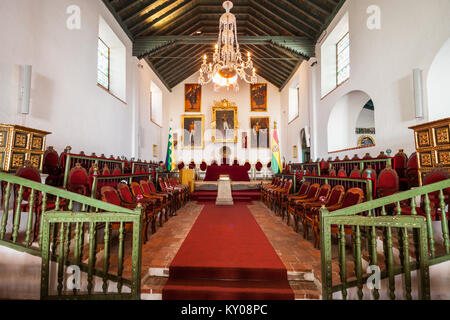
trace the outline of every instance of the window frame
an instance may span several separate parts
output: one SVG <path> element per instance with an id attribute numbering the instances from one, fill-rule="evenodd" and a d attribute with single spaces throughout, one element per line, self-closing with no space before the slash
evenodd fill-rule
<path id="1" fill-rule="evenodd" d="M 348 56 L 348 62 L 345 66 L 340 69 L 341 70 L 345 69 L 346 67 L 350 67 L 350 32 L 347 32 L 336 44 L 335 46 L 336 50 L 336 85 L 335 89 L 341 85 L 345 82 L 350 78 L 350 71 L 348 75 L 348 76 L 339 83 L 339 55 L 343 52 L 348 48 L 349 51 Z M 347 36 L 349 37 L 348 41 L 348 45 L 340 52 L 338 50 L 339 45 Z"/>
<path id="2" fill-rule="evenodd" d="M 99 37 L 98 38 L 108 50 L 108 75 L 107 73 L 108 81 L 108 87 L 106 87 L 102 84 L 99 81 L 98 76 L 98 72 L 100 72 L 104 74 L 99 68 L 98 61 L 97 62 L 97 85 L 98 85 L 107 91 L 110 92 L 111 76 L 111 50 L 109 46 Z M 97 48 L 97 53 L 99 53 L 99 48 Z M 98 60 L 98 55 L 97 58 Z"/>
<path id="3" fill-rule="evenodd" d="M 290 103 L 288 106 L 288 125 L 300 118 L 300 84 L 298 84 L 293 88 L 289 88 L 291 89 L 295 89 L 296 93 L 297 107 L 297 111 L 295 117 L 294 117 L 290 120 L 289 121 L 290 113 Z"/>

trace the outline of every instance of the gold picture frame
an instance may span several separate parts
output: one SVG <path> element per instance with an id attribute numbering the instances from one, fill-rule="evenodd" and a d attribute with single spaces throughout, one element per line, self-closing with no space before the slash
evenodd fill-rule
<path id="1" fill-rule="evenodd" d="M 185 105 L 185 113 L 201 113 L 202 91 L 202 87 L 200 84 L 190 83 L 185 85 L 184 101 Z"/>
<path id="2" fill-rule="evenodd" d="M 205 120 L 204 115 L 182 115 L 181 118 L 182 131 L 181 140 L 181 149 L 204 149 L 205 142 L 204 139 L 204 124 Z M 194 128 L 195 132 L 191 135 L 190 127 L 194 122 Z M 201 122 L 201 132 L 197 131 L 199 122 Z M 186 142 L 190 140 L 191 144 L 186 144 Z M 200 139 L 200 142 L 197 140 Z"/>
<path id="3" fill-rule="evenodd" d="M 297 145 L 294 145 L 293 148 L 293 159 L 297 159 L 298 157 L 298 149 Z"/>
<path id="4" fill-rule="evenodd" d="M 270 117 L 267 116 L 263 117 L 250 117 L 250 149 L 271 149 L 271 135 L 270 137 L 271 130 L 270 121 Z M 261 139 L 261 136 L 258 137 L 258 134 L 255 133 L 256 125 L 259 121 L 259 126 L 258 131 L 261 129 L 266 130 L 266 139 Z M 265 142 L 262 146 L 261 142 Z M 256 138 L 256 143 L 254 142 Z"/>
<path id="5" fill-rule="evenodd" d="M 254 84 L 250 85 L 250 96 L 251 112 L 267 112 L 268 108 L 267 103 L 267 91 L 268 87 L 267 83 L 256 83 L 258 84 Z"/>
<path id="6" fill-rule="evenodd" d="M 364 147 L 375 146 L 375 140 L 372 136 L 368 135 L 364 135 L 360 137 L 359 137 L 357 146 L 360 147 Z M 367 141 L 371 141 L 373 143 L 368 144 Z"/>
<path id="7" fill-rule="evenodd" d="M 211 127 L 214 131 L 212 138 L 213 143 L 238 143 L 238 108 L 235 103 L 229 101 L 225 99 L 219 102 L 215 100 L 214 105 L 212 108 L 212 123 Z M 228 131 L 233 131 L 233 138 L 228 138 L 229 132 L 225 133 L 225 121 L 228 127 Z M 218 132 L 220 129 L 220 137 L 223 138 L 218 138 Z M 230 122 L 227 120 L 230 116 L 232 118 Z M 231 129 L 230 126 L 234 126 Z"/>

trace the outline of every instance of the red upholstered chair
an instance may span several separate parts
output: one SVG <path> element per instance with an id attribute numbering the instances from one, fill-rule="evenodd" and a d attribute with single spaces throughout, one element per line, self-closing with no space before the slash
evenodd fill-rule
<path id="1" fill-rule="evenodd" d="M 289 198 L 288 217 L 291 215 L 295 217 L 297 213 L 297 205 L 302 203 L 303 200 L 312 201 L 316 201 L 319 192 L 320 186 L 319 184 L 315 183 L 310 186 L 306 195 L 302 196 L 298 196 L 292 197 Z"/>
<path id="2" fill-rule="evenodd" d="M 194 169 L 196 168 L 196 165 L 194 161 L 192 160 L 189 165 L 189 169 L 193 170 Z"/>
<path id="3" fill-rule="evenodd" d="M 164 203 L 168 203 L 169 215 L 174 216 L 175 216 L 176 208 L 176 203 L 175 199 L 171 194 L 162 192 L 157 192 L 156 188 L 153 183 L 154 182 L 143 180 L 140 181 L 141 190 L 142 190 L 144 195 L 147 196 L 155 196 L 159 197 L 164 198 L 163 204 Z"/>
<path id="4" fill-rule="evenodd" d="M 305 205 L 307 204 L 312 205 L 310 204 L 316 203 L 322 198 L 327 199 L 330 193 L 331 187 L 329 184 L 325 184 L 321 186 L 319 190 L 313 198 L 300 200 L 295 201 L 295 210 L 296 211 L 292 212 L 294 218 L 295 224 L 295 230 L 297 233 L 298 229 L 298 222 L 304 220 L 305 210 Z M 289 225 L 289 215 L 288 214 L 288 218 L 287 222 Z"/>
<path id="5" fill-rule="evenodd" d="M 167 184 L 166 180 L 161 177 L 159 177 L 158 180 L 159 185 L 161 189 L 164 193 L 168 193 L 172 195 L 175 200 L 176 207 L 177 209 L 181 208 L 183 199 L 183 195 L 181 191 L 177 189 L 172 187 L 168 184 Z"/>
<path id="6" fill-rule="evenodd" d="M 142 200 L 142 204 L 144 208 L 145 212 L 144 227 L 144 243 L 148 240 L 147 232 L 149 222 L 152 227 L 152 233 L 156 233 L 156 217 L 160 209 L 155 204 L 156 201 L 152 201 L 149 199 L 145 200 Z M 119 183 L 117 189 L 119 195 L 122 201 L 122 204 L 125 204 L 129 206 L 134 206 L 133 210 L 138 204 L 138 202 L 131 192 L 127 184 Z"/>
<path id="7" fill-rule="evenodd" d="M 403 149 L 400 149 L 398 153 L 394 156 L 394 169 L 397 173 L 399 177 L 400 189 L 401 190 L 403 191 L 408 190 L 408 183 L 406 177 L 407 162 L 408 160 L 407 156 L 403 151 Z"/>
<path id="8" fill-rule="evenodd" d="M 377 185 L 377 197 L 379 198 L 388 196 L 399 192 L 399 179 L 396 171 L 389 166 L 388 166 L 380 172 L 378 176 Z"/>
<path id="9" fill-rule="evenodd" d="M 207 163 L 205 161 L 202 161 L 201 165 L 200 163 L 200 170 L 202 171 L 206 171 L 207 169 Z"/>
<path id="10" fill-rule="evenodd" d="M 102 176 L 111 175 L 109 168 L 107 165 L 108 164 L 105 164 L 102 170 Z"/>
<path id="11" fill-rule="evenodd" d="M 377 181 L 377 174 L 375 170 L 373 169 L 371 165 L 367 165 L 369 166 L 363 171 L 362 178 L 366 178 L 365 179 L 369 178 L 374 181 Z M 370 174 L 369 172 L 370 170 Z"/>
<path id="12" fill-rule="evenodd" d="M 330 174 L 329 172 L 330 177 L 336 177 L 337 176 L 336 171 L 334 168 L 330 170 Z"/>
<path id="13" fill-rule="evenodd" d="M 311 185 L 311 183 L 307 181 L 306 181 L 301 184 L 301 185 L 298 192 L 296 194 L 292 195 L 288 198 L 288 202 L 290 202 L 294 200 L 300 200 L 306 198 L 310 187 Z"/>
<path id="14" fill-rule="evenodd" d="M 30 180 L 36 182 L 41 183 L 41 177 L 39 172 L 36 168 L 32 166 L 31 162 L 27 160 L 22 167 L 18 168 L 15 175 L 22 178 Z M 40 218 L 42 213 L 43 197 L 41 192 L 35 191 L 34 198 L 34 208 L 31 209 L 36 215 L 34 231 L 34 239 L 33 241 L 37 239 L 39 233 L 40 223 Z M 22 212 L 29 212 L 30 207 L 31 189 L 29 188 L 23 188 L 22 197 L 22 202 L 19 204 Z M 16 215 L 16 211 L 19 189 L 21 188 L 17 185 L 14 185 L 14 196 L 13 215 Z M 56 203 L 52 197 L 48 197 L 46 204 L 46 210 L 52 210 L 56 208 Z M 61 209 L 65 207 L 65 200 L 61 199 L 59 204 Z"/>
<path id="15" fill-rule="evenodd" d="M 371 155 L 369 154 L 371 153 L 366 153 L 364 157 L 363 156 L 363 160 L 368 160 L 373 159 Z"/>
<path id="16" fill-rule="evenodd" d="M 119 165 L 117 164 L 114 166 L 113 175 L 121 175 L 122 173 L 122 171 Z"/>
<path id="17" fill-rule="evenodd" d="M 75 167 L 73 168 L 69 171 L 68 180 L 68 191 L 74 192 L 82 195 L 87 196 L 90 194 L 89 185 L 89 179 L 88 174 L 85 168 L 81 167 L 80 163 L 76 163 Z"/>
<path id="18" fill-rule="evenodd" d="M 361 178 L 361 172 L 358 166 L 355 166 L 353 170 L 351 172 L 349 177 L 352 178 Z"/>
<path id="19" fill-rule="evenodd" d="M 417 187 L 419 186 L 419 180 L 418 163 L 417 154 L 415 151 L 410 157 L 407 162 L 406 177 L 408 185 L 408 188 Z"/>
<path id="20" fill-rule="evenodd" d="M 270 206 L 270 196 L 272 192 L 273 191 L 282 188 L 284 184 L 285 180 L 277 177 L 274 181 L 274 184 L 268 185 L 263 186 L 263 192 L 262 194 L 263 198 L 263 202 L 265 202 L 267 206 Z"/>
<path id="21" fill-rule="evenodd" d="M 239 166 L 240 165 L 238 159 L 234 159 L 233 164 L 235 166 Z"/>
<path id="22" fill-rule="evenodd" d="M 169 204 L 164 196 L 160 196 L 148 194 L 144 192 L 141 188 L 140 184 L 136 182 L 131 182 L 130 188 L 135 198 L 139 197 L 139 196 L 143 198 L 143 203 L 149 203 L 154 206 L 155 211 L 160 213 L 159 216 L 159 221 L 161 227 L 163 224 L 163 219 L 164 217 L 166 222 L 168 219 Z"/>
<path id="23" fill-rule="evenodd" d="M 257 161 L 256 165 L 255 163 L 255 168 L 257 172 L 261 172 L 261 171 L 263 167 L 262 163 L 259 161 Z"/>
<path id="24" fill-rule="evenodd" d="M 293 185 L 293 183 L 292 179 L 288 179 L 283 188 L 273 193 L 273 197 L 271 203 L 273 203 L 273 207 L 276 213 L 284 217 L 284 212 L 283 208 L 286 207 L 287 209 L 287 203 L 284 207 L 283 204 L 289 202 L 287 201 L 288 197 Z"/>
<path id="25" fill-rule="evenodd" d="M 442 213 L 440 207 L 439 191 L 428 193 L 428 195 L 430 202 L 430 207 L 431 211 L 430 214 L 433 221 L 440 220 Z M 444 170 L 436 169 L 426 175 L 423 180 L 423 186 L 429 185 L 435 183 L 445 180 L 450 179 L 450 174 Z M 409 201 L 405 201 L 401 208 L 401 215 L 412 215 L 412 210 Z M 425 197 L 422 195 L 421 202 L 421 206 L 416 207 L 416 211 L 417 215 L 426 216 L 425 204 L 424 201 Z M 450 188 L 446 188 L 448 189 L 443 190 L 445 204 L 449 205 Z M 448 212 L 446 212 L 447 216 L 448 218 Z"/>
<path id="26" fill-rule="evenodd" d="M 354 188 L 347 190 L 344 196 L 342 202 L 335 205 L 329 206 L 327 208 L 330 213 L 337 210 L 346 208 L 357 205 L 361 203 L 365 200 L 364 195 L 364 191 L 359 188 Z M 315 246 L 320 248 L 320 215 L 318 210 L 314 216 L 313 229 L 315 236 Z M 336 225 L 331 225 L 331 233 L 336 235 L 339 231 L 339 227 Z M 353 234 L 352 226 L 344 226 L 345 232 L 347 234 Z"/>
<path id="27" fill-rule="evenodd" d="M 249 161 L 247 160 L 244 165 L 245 169 L 248 171 L 252 170 L 251 169 L 251 165 Z"/>
<path id="28" fill-rule="evenodd" d="M 314 222 L 318 214 L 322 204 L 327 208 L 332 208 L 341 205 L 345 194 L 345 189 L 342 185 L 338 185 L 333 188 L 329 194 L 328 198 L 323 202 L 323 198 L 319 197 L 319 201 L 313 202 L 303 203 L 304 212 L 302 222 L 303 226 L 304 238 L 308 240 L 309 229 L 311 226 L 311 230 L 314 231 Z M 316 235 L 315 247 L 318 247 L 319 245 L 317 241 L 319 237 Z"/>
<path id="29" fill-rule="evenodd" d="M 59 156 L 52 146 L 49 146 L 45 152 L 43 158 L 43 173 L 48 175 L 45 181 L 45 184 L 57 187 L 62 186 L 63 182 L 61 175 L 62 171 L 59 165 Z"/>
<path id="30" fill-rule="evenodd" d="M 180 170 L 184 169 L 185 165 L 184 162 L 180 162 L 180 164 L 179 162 L 177 166 L 178 168 Z"/>
<path id="31" fill-rule="evenodd" d="M 347 174 L 344 168 L 345 167 L 341 167 L 338 172 L 337 177 L 339 177 L 346 178 L 347 176 Z"/>
<path id="32" fill-rule="evenodd" d="M 359 154 L 355 154 L 351 160 L 354 161 L 356 161 L 361 160 L 358 155 Z"/>

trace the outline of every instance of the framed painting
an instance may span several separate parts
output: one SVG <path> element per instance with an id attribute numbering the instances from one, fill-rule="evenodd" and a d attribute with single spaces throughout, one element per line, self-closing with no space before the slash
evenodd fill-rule
<path id="1" fill-rule="evenodd" d="M 178 149 L 178 133 L 174 132 L 176 133 L 173 133 L 173 143 L 174 149 Z"/>
<path id="2" fill-rule="evenodd" d="M 267 84 L 253 84 L 250 86 L 251 108 L 251 112 L 267 112 Z"/>
<path id="3" fill-rule="evenodd" d="M 185 112 L 193 112 L 191 113 L 201 112 L 201 93 L 202 89 L 201 85 L 197 84 L 185 84 L 185 91 L 184 100 L 185 108 Z"/>
<path id="4" fill-rule="evenodd" d="M 298 157 L 298 148 L 296 144 L 294 147 L 293 145 L 293 159 L 297 159 Z"/>
<path id="5" fill-rule="evenodd" d="M 181 144 L 182 144 L 182 149 L 204 149 L 204 115 L 193 116 L 195 115 L 181 115 L 181 120 L 183 132 Z"/>
<path id="6" fill-rule="evenodd" d="M 212 128 L 214 131 L 212 141 L 216 143 L 237 143 L 238 139 L 237 133 L 238 125 L 238 121 L 237 106 L 233 103 L 227 101 L 227 100 L 223 100 L 220 102 L 216 102 L 212 109 L 213 120 L 212 124 Z"/>
<path id="7" fill-rule="evenodd" d="M 246 132 L 242 132 L 242 147 L 240 148 L 244 149 L 248 149 L 248 133 Z"/>
<path id="8" fill-rule="evenodd" d="M 358 147 L 364 147 L 371 146 L 375 146 L 375 141 L 373 137 L 368 135 L 362 135 L 358 140 Z"/>
<path id="9" fill-rule="evenodd" d="M 251 139 L 251 143 L 250 141 L 251 148 L 255 148 L 262 149 L 270 148 L 270 117 L 250 117 Z"/>

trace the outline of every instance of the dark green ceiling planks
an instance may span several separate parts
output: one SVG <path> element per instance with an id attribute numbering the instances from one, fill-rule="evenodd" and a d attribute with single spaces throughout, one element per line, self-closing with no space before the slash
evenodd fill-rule
<path id="1" fill-rule="evenodd" d="M 210 61 L 213 50 L 213 45 L 217 42 L 219 19 L 224 12 L 222 5 L 223 1 L 216 0 L 102 0 L 133 42 L 133 55 L 141 59 L 145 59 L 155 73 L 169 90 L 199 70 L 203 55 L 207 53 Z M 251 51 L 258 74 L 276 86 L 281 90 L 290 80 L 302 62 L 314 56 L 317 40 L 343 5 L 346 0 L 234 0 L 232 12 L 237 18 L 239 43 L 243 52 Z"/>

